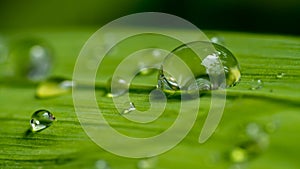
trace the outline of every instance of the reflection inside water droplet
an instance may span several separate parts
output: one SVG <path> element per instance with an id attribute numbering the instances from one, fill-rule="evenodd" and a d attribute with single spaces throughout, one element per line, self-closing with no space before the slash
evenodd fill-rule
<path id="1" fill-rule="evenodd" d="M 32 39 L 26 39 L 22 41 L 21 41 L 15 45 L 10 53 L 10 54 L 12 61 L 13 68 L 15 76 L 23 78 L 26 78 L 33 81 L 39 81 L 44 79 L 49 75 L 52 64 L 52 51 L 50 46 L 44 42 L 40 40 Z"/>
<path id="2" fill-rule="evenodd" d="M 158 88 L 167 91 L 186 90 L 198 88 L 200 91 L 216 89 L 235 86 L 239 81 L 241 76 L 238 62 L 234 56 L 229 50 L 222 46 L 214 43 L 206 42 L 202 41 L 194 42 L 180 46 L 170 53 L 165 59 L 163 63 L 159 72 L 158 81 Z M 194 76 L 195 77 L 189 77 L 184 72 L 185 67 L 188 67 Z M 195 78 L 196 82 L 192 79 Z M 177 61 L 179 57 L 180 61 Z"/>
<path id="3" fill-rule="evenodd" d="M 59 77 L 54 77 L 40 83 L 37 88 L 36 93 L 36 98 L 43 99 L 57 96 L 72 92 L 72 87 L 76 86 L 74 81 Z"/>
<path id="4" fill-rule="evenodd" d="M 31 117 L 30 123 L 31 127 L 31 131 L 34 132 L 40 131 L 50 126 L 55 120 L 55 118 L 53 114 L 46 110 L 39 110 L 35 112 L 34 112 L 32 116 Z"/>

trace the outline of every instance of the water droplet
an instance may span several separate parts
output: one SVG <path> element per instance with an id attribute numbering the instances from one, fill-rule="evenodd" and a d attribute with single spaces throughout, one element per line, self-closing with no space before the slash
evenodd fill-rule
<path id="1" fill-rule="evenodd" d="M 50 46 L 44 42 L 40 40 L 31 39 L 28 39 L 21 41 L 15 45 L 10 53 L 10 57 L 12 58 L 12 63 L 15 77 L 26 78 L 33 81 L 39 81 L 44 79 L 49 75 L 52 64 L 51 62 L 52 60 L 52 51 Z"/>
<path id="2" fill-rule="evenodd" d="M 253 90 L 257 90 L 263 88 L 264 85 L 262 80 L 260 79 L 252 79 L 250 83 L 250 88 L 248 89 Z"/>
<path id="3" fill-rule="evenodd" d="M 187 44 L 181 46 L 172 51 L 165 59 L 163 63 L 159 72 L 158 81 L 158 88 L 168 92 L 170 91 L 194 89 L 197 84 L 200 91 L 205 90 L 209 90 L 222 88 L 235 86 L 239 82 L 241 75 L 239 66 L 238 62 L 234 56 L 229 50 L 222 46 L 214 43 L 206 42 L 202 41 L 198 41 Z M 188 67 L 194 76 L 194 77 L 189 77 L 185 70 L 184 72 L 185 67 Z M 190 80 L 194 81 L 192 78 L 196 78 L 196 84 L 191 83 Z M 177 74 L 174 76 L 169 74 Z"/>
<path id="4" fill-rule="evenodd" d="M 34 112 L 32 116 L 31 117 L 30 123 L 31 127 L 31 131 L 34 132 L 40 131 L 47 128 L 48 127 L 55 121 L 55 118 L 53 114 L 46 110 L 39 110 L 35 112 Z"/>
<path id="5" fill-rule="evenodd" d="M 72 87 L 76 86 L 75 85 L 75 82 L 71 80 L 65 79 L 66 78 L 54 77 L 56 78 L 51 78 L 47 80 L 40 83 L 37 88 L 36 93 L 36 97 L 40 99 L 43 99 L 57 96 L 72 92 Z"/>
<path id="6" fill-rule="evenodd" d="M 280 125 L 278 120 L 274 120 L 274 121 L 269 122 L 265 124 L 265 131 L 268 133 L 273 133 L 278 130 L 278 129 Z"/>
<path id="7" fill-rule="evenodd" d="M 129 105 L 129 107 L 125 109 L 120 113 L 122 114 L 127 114 L 135 110 L 136 110 L 136 108 L 133 102 L 130 102 Z"/>
<path id="8" fill-rule="evenodd" d="M 109 164 L 104 160 L 97 160 L 95 164 L 95 168 L 98 169 L 110 169 Z"/>
<path id="9" fill-rule="evenodd" d="M 246 150 L 239 147 L 237 147 L 233 149 L 230 153 L 230 160 L 235 163 L 239 163 L 244 162 L 248 160 L 248 154 Z"/>
<path id="10" fill-rule="evenodd" d="M 158 167 L 156 167 L 157 163 L 157 158 L 153 157 L 154 158 L 148 158 L 139 160 L 137 164 L 137 168 L 140 169 L 154 169 Z"/>
<path id="11" fill-rule="evenodd" d="M 276 78 L 279 79 L 284 78 L 282 77 L 286 74 L 282 72 L 278 73 L 276 76 Z"/>
<path id="12" fill-rule="evenodd" d="M 110 78 L 107 83 L 107 92 L 106 96 L 109 97 L 117 97 L 122 95 L 128 92 L 129 86 L 130 84 L 124 79 L 120 77 L 116 76 L 117 77 Z"/>

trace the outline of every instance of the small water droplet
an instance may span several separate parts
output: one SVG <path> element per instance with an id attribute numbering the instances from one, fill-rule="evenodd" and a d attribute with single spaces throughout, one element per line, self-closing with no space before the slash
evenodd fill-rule
<path id="1" fill-rule="evenodd" d="M 172 51 L 164 60 L 164 61 L 159 72 L 158 81 L 158 88 L 168 92 L 168 91 L 185 90 L 193 89 L 197 86 L 194 85 L 199 85 L 198 87 L 199 91 L 216 89 L 235 86 L 239 82 L 241 75 L 238 61 L 230 51 L 224 47 L 220 45 L 213 43 L 201 41 L 198 41 L 187 44 L 181 46 Z M 189 81 L 195 81 L 189 77 L 188 78 L 188 74 L 183 71 L 187 66 L 195 77 L 196 83 L 197 84 L 193 84 Z M 179 77 L 175 77 L 166 71 L 171 71 L 174 75 L 174 73 Z M 178 56 L 181 59 L 178 62 Z"/>
<path id="2" fill-rule="evenodd" d="M 129 88 L 129 86 L 130 84 L 124 79 L 120 77 L 116 76 L 117 77 L 110 78 L 107 83 L 107 92 L 106 96 L 109 97 L 117 97 L 122 95 L 128 92 Z"/>
<path id="3" fill-rule="evenodd" d="M 277 74 L 276 77 L 278 79 L 280 79 L 284 77 L 285 73 L 281 72 Z"/>
<path id="4" fill-rule="evenodd" d="M 244 162 L 248 160 L 248 154 L 246 150 L 239 147 L 235 147 L 230 153 L 230 160 L 235 163 L 239 163 Z"/>
<path id="5" fill-rule="evenodd" d="M 54 77 L 40 83 L 37 88 L 36 93 L 36 97 L 40 99 L 43 99 L 57 96 L 72 92 L 72 87 L 76 86 L 74 81 L 59 77 Z"/>
<path id="6" fill-rule="evenodd" d="M 263 88 L 264 84 L 262 80 L 260 79 L 252 79 L 250 83 L 250 88 L 248 89 L 253 90 L 257 90 Z"/>
<path id="7" fill-rule="evenodd" d="M 137 164 L 137 168 L 140 169 L 154 169 L 158 167 L 156 167 L 157 163 L 157 158 L 153 157 L 151 158 L 147 158 L 139 160 Z"/>
<path id="8" fill-rule="evenodd" d="M 129 107 L 125 109 L 120 113 L 122 114 L 127 114 L 135 110 L 136 110 L 136 108 L 133 102 L 130 102 L 129 105 Z"/>
<path id="9" fill-rule="evenodd" d="M 31 131 L 33 132 L 37 132 L 47 128 L 48 127 L 55 121 L 55 118 L 53 114 L 46 110 L 39 110 L 35 112 L 34 112 L 32 116 L 31 117 L 30 123 L 31 127 Z"/>
<path id="10" fill-rule="evenodd" d="M 110 167 L 108 163 L 104 160 L 97 160 L 95 164 L 95 168 L 98 169 L 110 169 Z"/>
<path id="11" fill-rule="evenodd" d="M 39 81 L 47 78 L 48 74 L 49 75 L 52 64 L 52 50 L 50 46 L 44 42 L 40 40 L 32 39 L 25 39 L 16 44 L 12 49 L 10 53 L 10 57 L 12 58 L 12 63 L 15 77 L 26 78 L 33 81 Z"/>

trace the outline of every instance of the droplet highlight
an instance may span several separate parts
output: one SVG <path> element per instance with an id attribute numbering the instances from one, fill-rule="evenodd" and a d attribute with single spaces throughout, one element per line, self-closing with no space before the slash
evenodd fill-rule
<path id="1" fill-rule="evenodd" d="M 35 97 L 39 99 L 44 99 L 62 95 L 66 94 L 71 92 L 73 87 L 75 86 L 75 82 L 71 80 L 59 77 L 52 77 L 54 78 L 49 78 L 49 79 L 40 83 L 37 88 Z"/>
<path id="2" fill-rule="evenodd" d="M 39 110 L 35 112 L 34 112 L 32 116 L 31 117 L 30 123 L 31 127 L 31 131 L 33 132 L 37 132 L 43 130 L 52 125 L 52 124 L 55 120 L 56 119 L 53 114 L 46 110 Z"/>

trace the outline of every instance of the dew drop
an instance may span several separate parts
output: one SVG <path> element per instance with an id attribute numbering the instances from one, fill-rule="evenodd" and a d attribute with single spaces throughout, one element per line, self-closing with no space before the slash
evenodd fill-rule
<path id="1" fill-rule="evenodd" d="M 50 71 L 52 64 L 52 49 L 49 45 L 44 42 L 40 40 L 32 39 L 26 39 L 19 42 L 13 47 L 11 53 L 10 51 L 10 56 L 12 60 L 12 64 L 15 76 L 18 77 L 22 78 L 26 78 L 32 81 L 38 81 L 46 79 L 50 72 Z"/>
<path id="2" fill-rule="evenodd" d="M 276 77 L 278 79 L 280 79 L 284 77 L 285 73 L 281 72 L 277 74 Z"/>
<path id="3" fill-rule="evenodd" d="M 237 60 L 231 52 L 223 46 L 213 43 L 201 41 L 199 41 L 186 44 L 181 46 L 172 51 L 164 60 L 158 75 L 158 87 L 166 92 L 179 90 L 188 90 L 192 89 L 197 88 L 201 91 L 206 90 L 210 90 L 222 88 L 235 86 L 239 81 L 241 76 L 239 64 Z M 188 67 L 193 74 L 196 81 L 196 84 L 191 83 L 190 80 L 195 81 L 184 72 L 184 66 Z M 177 74 L 177 77 L 175 77 L 168 72 L 167 71 Z M 179 57 L 181 61 L 177 61 Z"/>
<path id="4" fill-rule="evenodd" d="M 125 109 L 120 113 L 122 114 L 127 114 L 135 110 L 136 110 L 136 108 L 133 102 L 130 102 L 129 105 L 129 107 Z"/>
<path id="5" fill-rule="evenodd" d="M 139 160 L 137 164 L 137 168 L 140 169 L 154 169 L 158 167 L 156 167 L 157 163 L 157 158 L 153 157 L 154 158 L 148 158 Z"/>
<path id="6" fill-rule="evenodd" d="M 109 97 L 117 97 L 122 95 L 128 92 L 129 86 L 130 85 L 129 82 L 128 82 L 124 79 L 120 77 L 116 76 L 117 77 L 110 78 L 107 83 L 107 92 L 106 96 Z M 113 89 L 112 87 L 113 85 Z"/>
<path id="7" fill-rule="evenodd" d="M 257 90 L 263 88 L 264 84 L 262 80 L 260 79 L 252 79 L 250 83 L 250 88 L 248 89 L 253 90 Z"/>
<path id="8" fill-rule="evenodd" d="M 48 111 L 42 109 L 42 110 L 35 111 L 31 117 L 30 123 L 31 127 L 31 131 L 33 132 L 37 132 L 47 128 L 47 127 L 51 126 L 51 125 L 55 119 L 54 115 Z"/>
<path id="9" fill-rule="evenodd" d="M 230 153 L 230 160 L 235 163 L 239 163 L 247 161 L 248 157 L 247 151 L 246 150 L 239 147 L 237 147 L 233 149 Z"/>
<path id="10" fill-rule="evenodd" d="M 95 164 L 95 168 L 98 169 L 110 169 L 109 164 L 104 160 L 97 160 Z"/>
<path id="11" fill-rule="evenodd" d="M 51 78 L 44 81 L 39 84 L 36 91 L 36 98 L 43 99 L 49 98 L 65 94 L 69 93 L 72 91 L 72 87 L 76 86 L 74 81 L 59 77 L 54 77 L 56 78 Z"/>

